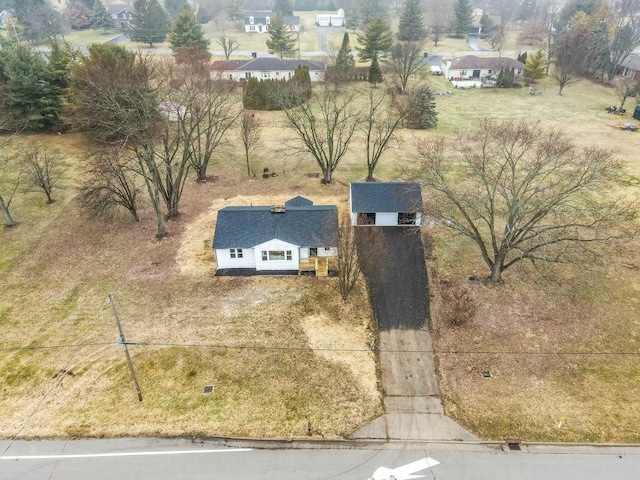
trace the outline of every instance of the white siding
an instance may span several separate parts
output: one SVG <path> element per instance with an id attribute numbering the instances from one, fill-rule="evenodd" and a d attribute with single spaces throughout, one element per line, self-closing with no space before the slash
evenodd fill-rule
<path id="1" fill-rule="evenodd" d="M 421 212 L 417 212 L 416 215 L 416 225 L 419 226 L 421 225 L 422 220 L 422 216 Z"/>
<path id="2" fill-rule="evenodd" d="M 299 264 L 299 247 L 295 245 L 275 239 L 254 247 L 255 253 L 255 266 L 256 270 L 298 270 Z M 263 261 L 261 251 L 286 251 L 288 250 L 292 252 L 292 256 L 291 260 L 271 260 Z"/>
<path id="3" fill-rule="evenodd" d="M 302 259 L 308 259 L 309 257 L 309 248 L 305 247 L 301 247 L 299 250 L 299 258 Z"/>
<path id="4" fill-rule="evenodd" d="M 242 249 L 243 258 L 237 258 L 237 253 L 235 258 L 231 258 L 230 253 L 230 249 L 215 249 L 217 268 L 219 269 L 234 268 L 256 268 L 254 249 L 245 248 L 247 249 Z"/>
<path id="5" fill-rule="evenodd" d="M 398 214 L 397 212 L 376 212 L 376 221 L 375 226 L 397 226 Z"/>

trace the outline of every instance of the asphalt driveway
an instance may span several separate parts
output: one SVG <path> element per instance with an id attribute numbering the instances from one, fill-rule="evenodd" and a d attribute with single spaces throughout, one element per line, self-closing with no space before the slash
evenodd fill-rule
<path id="1" fill-rule="evenodd" d="M 428 285 L 423 246 L 418 229 L 404 227 L 356 227 L 356 237 L 361 268 L 368 283 L 373 310 L 379 332 L 394 329 L 404 329 L 419 330 L 428 324 L 430 318 Z"/>

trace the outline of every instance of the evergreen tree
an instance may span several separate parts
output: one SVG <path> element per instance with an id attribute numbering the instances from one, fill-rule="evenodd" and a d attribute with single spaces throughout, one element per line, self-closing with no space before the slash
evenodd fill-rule
<path id="1" fill-rule="evenodd" d="M 367 25 L 376 18 L 385 16 L 387 12 L 382 0 L 359 0 L 359 10 L 361 15 L 362 23 Z"/>
<path id="2" fill-rule="evenodd" d="M 232 21 L 238 21 L 243 19 L 244 11 L 243 0 L 229 0 L 227 4 L 226 10 L 227 18 Z"/>
<path id="3" fill-rule="evenodd" d="M 522 62 L 520 63 L 526 64 L 528 56 L 528 54 L 525 50 L 525 52 L 520 53 L 517 58 L 517 61 Z"/>
<path id="4" fill-rule="evenodd" d="M 209 40 L 205 39 L 203 34 L 202 27 L 196 22 L 195 15 L 189 4 L 184 3 L 179 12 L 177 12 L 169 37 L 169 41 L 173 52 L 177 54 L 179 50 L 184 49 L 200 50 L 208 53 Z"/>
<path id="5" fill-rule="evenodd" d="M 607 22 L 601 21 L 595 24 L 591 32 L 591 38 L 587 53 L 587 64 L 599 75 L 601 79 L 604 79 L 605 73 L 609 67 L 612 57 L 610 48 L 611 42 L 609 31 L 609 26 Z"/>
<path id="6" fill-rule="evenodd" d="M 408 100 L 407 107 L 407 111 L 405 123 L 407 128 L 418 129 L 425 129 L 435 127 L 438 121 L 435 100 L 435 96 L 429 87 L 425 86 L 419 86 L 413 91 Z"/>
<path id="7" fill-rule="evenodd" d="M 345 25 L 347 29 L 351 29 L 355 34 L 355 30 L 360 26 L 360 16 L 358 8 L 354 7 L 348 11 L 345 21 Z"/>
<path id="8" fill-rule="evenodd" d="M 337 81 L 344 81 L 352 78 L 355 68 L 355 60 L 351 51 L 349 34 L 346 31 L 343 36 L 343 39 L 341 47 L 336 57 L 335 66 Z"/>
<path id="9" fill-rule="evenodd" d="M 383 18 L 377 17 L 370 22 L 367 27 L 366 35 L 362 36 L 358 36 L 357 40 L 358 46 L 356 47 L 359 53 L 359 58 L 362 62 L 371 60 L 375 57 L 385 56 L 391 48 L 393 42 L 393 38 L 390 27 Z"/>
<path id="10" fill-rule="evenodd" d="M 273 8 L 273 12 L 282 14 L 282 16 L 289 16 L 293 15 L 293 11 L 289 0 L 276 0 Z"/>
<path id="11" fill-rule="evenodd" d="M 526 58 L 526 62 L 523 70 L 525 78 L 530 81 L 534 81 L 546 76 L 547 62 L 544 52 L 539 49 L 537 53 L 530 55 Z"/>
<path id="12" fill-rule="evenodd" d="M 381 83 L 383 79 L 377 56 L 378 55 L 374 55 L 370 66 L 369 71 L 368 81 L 375 86 L 376 84 Z"/>
<path id="13" fill-rule="evenodd" d="M 38 53 L 32 51 L 26 44 L 15 44 L 9 49 L 3 50 L 0 59 L 0 70 L 2 74 L 2 83 L 0 90 L 0 114 L 2 123 L 9 128 L 25 128 L 30 131 L 59 129 L 61 125 L 61 119 L 62 89 L 60 85 L 61 78 L 54 78 L 50 64 Z"/>
<path id="14" fill-rule="evenodd" d="M 405 0 L 399 23 L 398 39 L 402 41 L 418 41 L 424 38 L 426 31 L 425 33 L 424 19 L 422 9 L 421 0 Z"/>
<path id="15" fill-rule="evenodd" d="M 91 25 L 93 29 L 98 29 L 102 28 L 105 32 L 109 29 L 115 28 L 115 24 L 111 16 L 103 2 L 100 0 L 96 0 L 92 9 L 91 16 Z"/>
<path id="16" fill-rule="evenodd" d="M 188 1 L 184 0 L 164 0 L 164 6 L 165 10 L 170 18 L 174 19 Z"/>
<path id="17" fill-rule="evenodd" d="M 287 57 L 293 57 L 295 53 L 295 40 L 293 36 L 293 33 L 285 22 L 281 13 L 277 13 L 271 20 L 269 28 L 269 37 L 266 41 L 269 53 L 274 54 L 278 54 L 280 58 Z"/>
<path id="18" fill-rule="evenodd" d="M 130 38 L 134 41 L 144 43 L 148 43 L 150 47 L 153 47 L 153 43 L 158 43 L 162 42 L 166 39 L 169 29 L 169 20 L 165 11 L 158 2 L 158 0 L 134 0 L 133 6 L 134 10 L 133 17 L 131 22 L 132 28 Z"/>
<path id="19" fill-rule="evenodd" d="M 499 73 L 496 80 L 496 88 L 512 88 L 515 82 L 515 68 L 502 68 Z"/>
<path id="20" fill-rule="evenodd" d="M 466 35 L 472 24 L 472 8 L 469 0 L 456 0 L 455 7 L 455 33 L 457 37 L 460 37 Z"/>

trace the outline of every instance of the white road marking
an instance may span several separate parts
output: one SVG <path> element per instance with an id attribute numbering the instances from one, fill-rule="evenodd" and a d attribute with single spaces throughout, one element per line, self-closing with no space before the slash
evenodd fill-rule
<path id="1" fill-rule="evenodd" d="M 137 456 L 170 455 L 193 454 L 216 453 L 224 453 L 245 452 L 250 451 L 253 449 L 243 448 L 239 448 L 237 449 L 198 450 L 184 450 L 164 451 L 142 452 L 130 452 L 108 453 L 86 454 L 71 454 L 49 455 L 6 456 L 0 457 L 0 460 L 26 460 L 49 459 L 63 459 L 86 458 L 118 457 Z"/>
<path id="2" fill-rule="evenodd" d="M 377 469 L 369 480 L 410 480 L 424 477 L 424 475 L 413 475 L 418 472 L 439 464 L 440 462 L 428 457 L 416 461 L 396 468 L 381 467 Z"/>

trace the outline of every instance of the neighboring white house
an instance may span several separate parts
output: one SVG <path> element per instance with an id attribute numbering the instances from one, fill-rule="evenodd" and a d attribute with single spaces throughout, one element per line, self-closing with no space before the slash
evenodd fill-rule
<path id="1" fill-rule="evenodd" d="M 358 182 L 350 184 L 350 196 L 349 200 L 352 226 L 420 226 L 422 218 L 422 199 L 420 185 L 416 183 L 390 182 Z"/>
<path id="2" fill-rule="evenodd" d="M 308 66 L 311 82 L 323 81 L 325 77 L 326 66 L 323 62 L 319 62 L 306 60 L 296 60 L 282 59 L 271 57 L 260 57 L 249 60 L 232 60 L 226 61 L 222 60 L 212 62 L 210 69 L 211 71 L 211 76 L 235 81 L 247 80 L 252 77 L 263 79 L 287 80 L 293 77 L 297 66 Z"/>
<path id="3" fill-rule="evenodd" d="M 442 70 L 447 79 L 453 83 L 455 87 L 468 87 L 472 86 L 479 87 L 486 85 L 488 80 L 494 80 L 502 69 L 513 68 L 516 75 L 522 75 L 524 64 L 514 59 L 503 57 L 480 57 L 471 55 L 461 57 L 447 60 L 442 62 Z"/>
<path id="4" fill-rule="evenodd" d="M 250 206 L 226 207 L 218 211 L 213 244 L 218 270 L 217 275 L 227 275 L 263 272 L 270 273 L 299 273 L 305 271 L 315 272 L 317 276 L 326 276 L 330 270 L 334 270 L 337 253 L 337 234 L 338 224 L 337 207 L 333 205 L 315 205 L 308 199 L 299 196 L 291 199 L 280 206 Z"/>
<path id="5" fill-rule="evenodd" d="M 11 8 L 0 11 L 0 29 L 11 29 L 11 21 L 15 16 L 15 11 Z"/>
<path id="6" fill-rule="evenodd" d="M 329 13 L 317 14 L 316 24 L 321 27 L 345 27 L 345 13 L 343 9 L 339 9 L 337 12 Z"/>
<path id="7" fill-rule="evenodd" d="M 276 13 L 272 12 L 245 12 L 244 17 L 244 31 L 248 33 L 264 33 L 269 31 L 269 27 L 272 19 L 275 17 Z M 283 18 L 285 25 L 288 25 L 288 30 L 290 31 L 299 32 L 300 28 L 300 16 L 284 16 Z"/>

